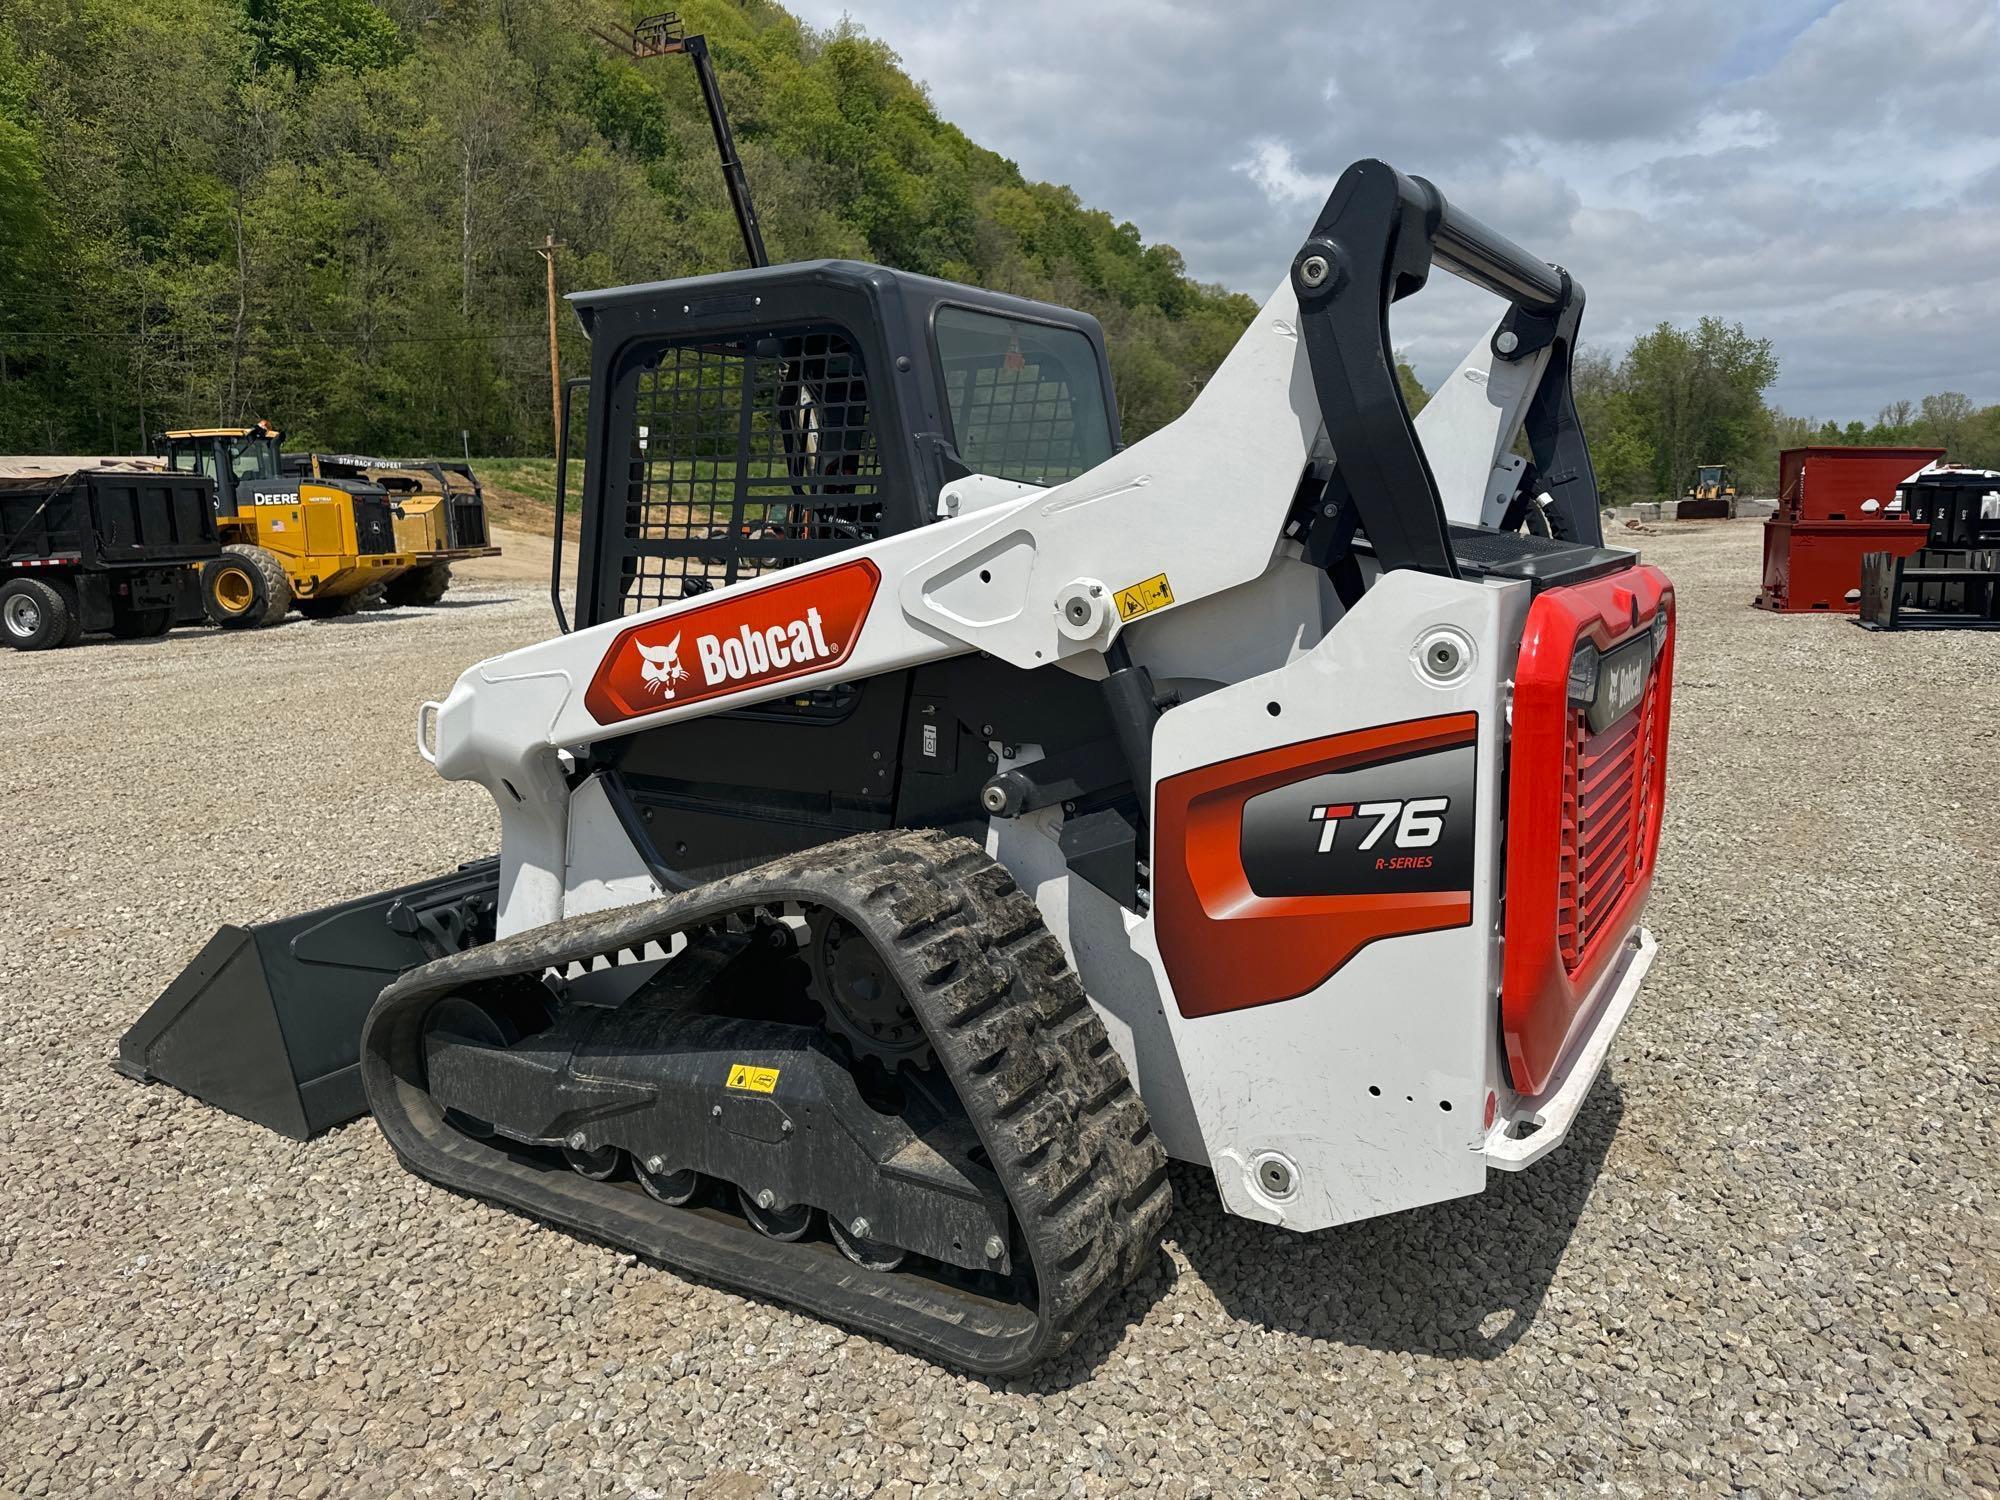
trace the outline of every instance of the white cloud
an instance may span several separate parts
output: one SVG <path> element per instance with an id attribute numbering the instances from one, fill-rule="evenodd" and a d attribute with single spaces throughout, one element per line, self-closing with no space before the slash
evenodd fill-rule
<path id="1" fill-rule="evenodd" d="M 1336 179 L 1331 175 L 1307 173 L 1300 168 L 1292 148 L 1281 141 L 1266 138 L 1255 141 L 1250 158 L 1238 164 L 1236 170 L 1247 174 L 1273 204 L 1283 206 L 1303 204 L 1316 206 L 1326 199 Z"/>
<path id="2" fill-rule="evenodd" d="M 1336 6 L 1241 0 L 1228 7 L 1148 0 L 794 0 L 806 20 L 829 26 L 845 14 L 895 48 L 947 117 L 1036 177 L 1070 183 L 1085 200 L 1180 248 L 1193 274 L 1262 295 L 1277 281 L 1340 169 L 1370 155 L 1431 179 L 1457 204 L 1570 270 L 1588 289 L 1585 338 L 1617 347 L 1656 323 L 1722 315 L 1776 341 L 1783 368 L 1773 396 L 1790 410 L 1832 418 L 1870 417 L 1888 400 L 1948 388 L 2000 402 L 2000 6 L 1985 0 L 1577 0 L 1560 7 L 1465 6 L 1461 0 L 1355 0 Z M 1396 337 L 1435 382 L 1488 318 L 1490 302 L 1439 278 L 1395 309 Z"/>

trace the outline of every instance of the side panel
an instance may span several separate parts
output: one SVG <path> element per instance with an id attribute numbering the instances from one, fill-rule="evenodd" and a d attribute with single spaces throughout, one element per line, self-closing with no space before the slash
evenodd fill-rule
<path id="1" fill-rule="evenodd" d="M 1158 903 L 1132 943 L 1152 963 L 1189 1097 L 1225 1204 L 1233 1213 L 1298 1229 L 1317 1228 L 1472 1193 L 1483 1186 L 1482 1106 L 1494 1086 L 1502 782 L 1508 681 L 1529 597 L 1526 585 L 1477 584 L 1402 571 L 1383 578 L 1321 643 L 1289 665 L 1188 702 L 1163 717 L 1155 741 L 1155 799 L 1160 812 L 1152 867 L 1163 874 Z M 1332 741 L 1335 755 L 1392 753 L 1399 739 L 1421 756 L 1471 746 L 1469 882 L 1462 884 L 1453 854 L 1438 877 L 1459 888 L 1427 932 L 1410 929 L 1357 944 L 1309 927 L 1254 939 L 1283 955 L 1286 974 L 1263 993 L 1248 966 L 1233 994 L 1225 974 L 1194 953 L 1192 928 L 1265 927 L 1254 888 L 1249 902 L 1170 898 L 1164 873 L 1190 860 L 1188 822 L 1171 823 L 1165 808 L 1218 765 L 1253 765 L 1283 748 Z M 1332 883 L 1350 879 L 1372 816 L 1336 833 L 1327 858 L 1347 865 Z M 1441 633 L 1459 645 L 1459 666 L 1440 677 L 1423 665 Z M 1320 751 L 1296 773 L 1310 782 Z M 1280 870 L 1259 873 L 1264 884 L 1285 878 Z M 1259 785 L 1238 807 L 1276 788 Z"/>
<path id="2" fill-rule="evenodd" d="M 352 552 L 354 548 L 345 535 L 345 507 L 341 502 L 323 494 L 303 493 L 301 497 L 306 552 L 321 557 L 330 557 Z"/>
<path id="3" fill-rule="evenodd" d="M 1498 525 L 1506 505 L 1489 503 L 1496 464 L 1507 454 L 1551 358 L 1548 349 L 1511 361 L 1496 356 L 1491 344 L 1501 325 L 1496 321 L 1413 420 L 1450 521 L 1468 525 Z"/>

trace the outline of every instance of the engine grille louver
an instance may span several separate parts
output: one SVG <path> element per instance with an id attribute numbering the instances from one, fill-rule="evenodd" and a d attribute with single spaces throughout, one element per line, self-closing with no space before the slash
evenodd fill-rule
<path id="1" fill-rule="evenodd" d="M 1564 967 L 1573 975 L 1605 920 L 1618 908 L 1625 893 L 1646 875 L 1647 845 L 1641 835 L 1653 779 L 1657 774 L 1654 723 L 1658 700 L 1658 667 L 1653 669 L 1641 705 L 1606 730 L 1590 733 L 1582 710 L 1574 711 L 1565 766 L 1562 838 L 1559 869 L 1558 940 Z"/>

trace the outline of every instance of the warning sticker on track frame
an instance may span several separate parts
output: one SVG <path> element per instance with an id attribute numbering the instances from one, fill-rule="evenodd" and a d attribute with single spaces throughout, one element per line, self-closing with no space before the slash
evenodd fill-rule
<path id="1" fill-rule="evenodd" d="M 726 1088 L 733 1090 L 770 1094 L 774 1092 L 780 1077 L 780 1069 L 737 1063 L 731 1066 L 726 1082 Z"/>
<path id="2" fill-rule="evenodd" d="M 1174 597 L 1167 575 L 1163 573 L 1117 591 L 1116 599 L 1121 620 L 1128 621 L 1174 603 Z"/>

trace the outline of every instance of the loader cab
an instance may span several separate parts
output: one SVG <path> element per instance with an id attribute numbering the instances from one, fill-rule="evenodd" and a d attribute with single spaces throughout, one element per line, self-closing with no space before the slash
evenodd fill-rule
<path id="1" fill-rule="evenodd" d="M 166 459 L 169 472 L 201 474 L 215 483 L 215 503 L 218 515 L 236 514 L 237 496 L 243 483 L 278 479 L 282 468 L 281 433 L 262 421 L 253 427 L 178 430 L 163 433 L 154 441 L 155 453 Z"/>
<path id="2" fill-rule="evenodd" d="M 1085 313 L 860 263 L 824 260 L 575 295 L 570 300 L 592 344 L 576 624 L 589 625 L 702 593 L 938 520 L 946 486 L 975 473 L 1019 487 L 1061 484 L 1104 461 L 1119 447 L 1117 411 L 1102 328 Z"/>
<path id="3" fill-rule="evenodd" d="M 1733 496 L 1736 492 L 1733 471 L 1730 467 L 1722 465 L 1703 465 L 1696 468 L 1694 483 L 1687 492 L 1689 497 L 1704 500 L 1715 500 Z"/>

